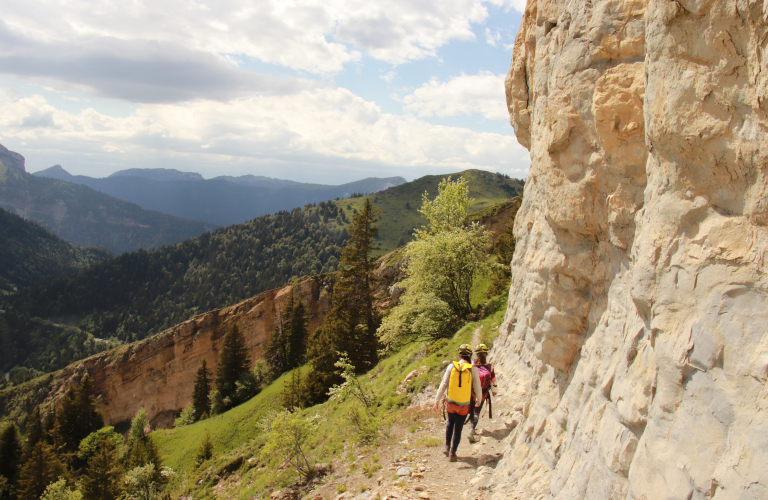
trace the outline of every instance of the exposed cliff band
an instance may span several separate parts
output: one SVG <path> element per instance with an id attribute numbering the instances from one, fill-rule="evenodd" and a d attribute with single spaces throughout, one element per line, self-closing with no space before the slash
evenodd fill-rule
<path id="1" fill-rule="evenodd" d="M 768 499 L 768 281 L 764 272 L 768 253 L 768 144 L 766 36 L 768 4 L 762 0 L 603 0 L 585 1 L 529 0 L 516 42 L 506 88 L 511 121 L 519 141 L 531 151 L 532 164 L 515 230 L 517 242 L 508 312 L 493 356 L 519 411 L 519 423 L 496 473 L 496 498 L 617 499 Z"/>

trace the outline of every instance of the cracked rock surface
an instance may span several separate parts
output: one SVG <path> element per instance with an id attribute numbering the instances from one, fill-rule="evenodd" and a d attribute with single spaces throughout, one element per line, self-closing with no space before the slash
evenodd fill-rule
<path id="1" fill-rule="evenodd" d="M 768 499 L 768 277 L 768 116 L 768 1 L 756 0 L 529 0 L 516 42 L 506 88 L 510 119 L 520 143 L 530 149 L 532 163 L 515 229 L 517 242 L 508 310 L 491 357 L 511 405 L 519 407 L 520 422 L 507 439 L 503 458 L 493 473 L 493 498 L 673 500 Z"/>

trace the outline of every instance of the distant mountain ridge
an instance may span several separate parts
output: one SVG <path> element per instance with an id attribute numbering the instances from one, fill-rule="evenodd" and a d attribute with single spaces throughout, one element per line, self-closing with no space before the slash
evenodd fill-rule
<path id="1" fill-rule="evenodd" d="M 215 229 L 217 225 L 200 221 L 189 220 L 143 209 L 136 205 L 99 192 L 66 177 L 73 177 L 60 167 L 52 172 L 60 178 L 55 179 L 32 175 L 26 172 L 24 157 L 0 145 L 0 207 L 26 219 L 34 221 L 68 242 L 80 246 L 94 246 L 104 248 L 116 254 L 143 248 L 152 248 L 176 243 Z"/>
<path id="2" fill-rule="evenodd" d="M 238 177 L 222 176 L 207 180 L 198 174 L 168 169 L 131 169 L 122 171 L 105 178 L 95 178 L 70 174 L 58 165 L 34 174 L 39 177 L 50 177 L 87 186 L 103 193 L 137 204 L 143 208 L 193 220 L 200 220 L 223 226 L 241 223 L 260 216 L 337 198 L 347 198 L 356 193 L 373 193 L 404 184 L 406 180 L 401 177 L 379 178 L 369 178 L 336 186 L 304 183 L 261 176 L 247 175 Z"/>

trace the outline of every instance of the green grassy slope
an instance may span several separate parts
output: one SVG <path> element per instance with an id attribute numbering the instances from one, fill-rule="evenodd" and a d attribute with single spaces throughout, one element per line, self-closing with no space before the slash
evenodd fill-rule
<path id="1" fill-rule="evenodd" d="M 372 203 L 383 211 L 379 225 L 379 243 L 381 247 L 380 254 L 387 253 L 411 241 L 413 230 L 426 224 L 426 219 L 417 211 L 421 206 L 423 192 L 427 192 L 432 199 L 437 193 L 439 182 L 448 175 L 435 175 L 420 178 L 408 183 L 385 190 L 370 196 Z M 479 170 L 469 170 L 451 175 L 454 180 L 463 176 L 468 182 L 471 197 L 475 199 L 468 211 L 473 212 L 482 210 L 521 194 L 523 185 L 521 181 L 516 179 L 508 179 L 498 174 Z M 350 220 L 354 210 L 360 210 L 366 198 L 354 198 L 356 199 L 336 201 L 337 206 L 345 210 Z"/>
<path id="2" fill-rule="evenodd" d="M 271 491 L 287 486 L 297 479 L 296 474 L 289 469 L 280 470 L 259 452 L 266 439 L 258 424 L 269 410 L 279 409 L 279 396 L 290 374 L 286 374 L 248 402 L 219 416 L 187 426 L 168 430 L 156 430 L 152 435 L 157 441 L 165 464 L 178 473 L 172 488 L 172 497 L 183 495 L 199 499 L 217 498 L 213 488 L 221 478 L 236 473 L 240 482 L 228 491 L 229 498 L 248 499 L 255 497 L 262 498 Z M 413 396 L 428 386 L 437 387 L 443 372 L 443 362 L 454 358 L 458 345 L 471 342 L 475 330 L 480 327 L 480 340 L 491 347 L 504 316 L 504 300 L 496 298 L 489 303 L 498 309 L 489 312 L 483 320 L 467 324 L 456 333 L 452 339 L 430 343 L 422 342 L 413 343 L 384 359 L 368 373 L 360 377 L 365 388 L 375 393 L 389 423 L 397 422 L 401 424 L 408 419 L 405 411 Z M 352 445 L 357 445 L 354 430 L 346 415 L 354 403 L 350 401 L 330 401 L 304 411 L 309 414 L 321 416 L 323 420 L 318 430 L 310 440 L 309 452 L 316 462 L 323 463 L 341 459 L 345 449 Z M 207 430 L 214 444 L 214 457 L 198 469 L 194 469 L 194 456 Z M 398 386 L 407 374 L 426 365 L 428 369 L 409 381 L 403 394 L 396 393 Z"/>

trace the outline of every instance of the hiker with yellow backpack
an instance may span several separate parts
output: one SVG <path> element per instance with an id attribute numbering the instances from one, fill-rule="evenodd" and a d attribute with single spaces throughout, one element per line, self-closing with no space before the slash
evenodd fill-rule
<path id="1" fill-rule="evenodd" d="M 440 401 L 446 395 L 446 407 L 447 412 L 445 453 L 452 462 L 457 460 L 456 451 L 460 441 L 463 426 L 470 409 L 473 393 L 476 401 L 482 401 L 482 392 L 478 369 L 471 364 L 472 350 L 468 344 L 462 344 L 458 349 L 459 359 L 448 366 L 436 396 L 433 410 L 438 410 Z"/>

